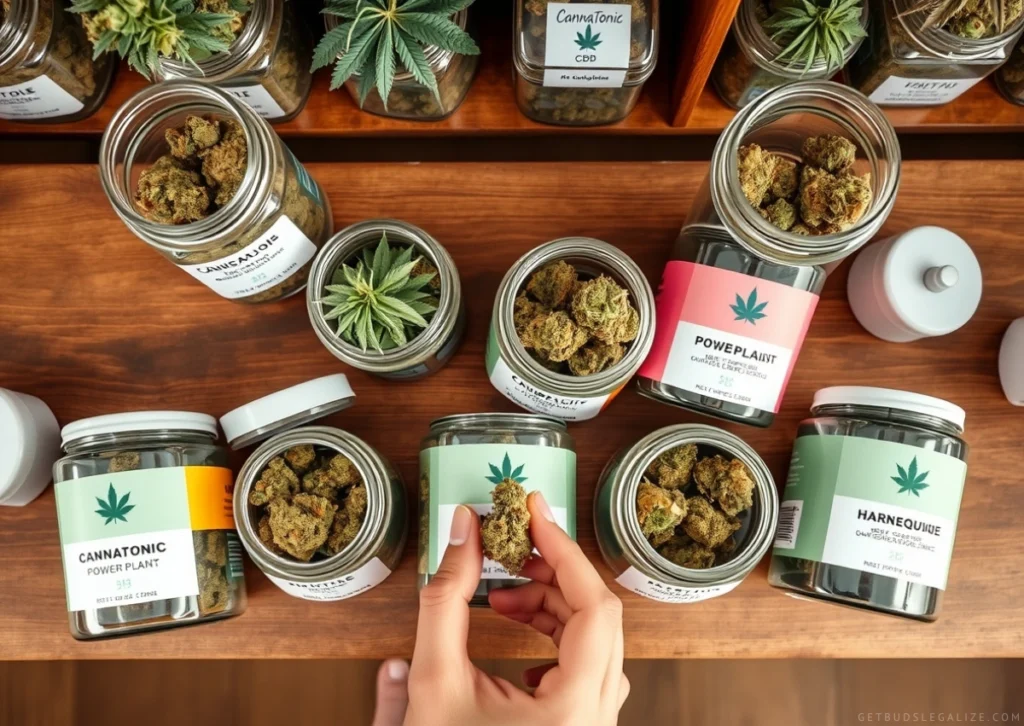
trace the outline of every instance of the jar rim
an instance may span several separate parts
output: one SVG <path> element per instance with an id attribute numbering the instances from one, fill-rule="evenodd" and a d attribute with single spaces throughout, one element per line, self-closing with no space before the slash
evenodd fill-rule
<path id="1" fill-rule="evenodd" d="M 30 50 L 40 16 L 42 2 L 27 0 L 12 0 L 10 7 L 0 22 L 0 71 L 6 71 L 15 68 L 23 63 L 25 54 Z M 53 12 L 63 12 L 63 9 L 51 6 Z"/>
<path id="2" fill-rule="evenodd" d="M 944 399 L 902 390 L 865 386 L 833 386 L 816 391 L 810 409 L 811 413 L 816 415 L 832 407 L 866 407 L 920 415 L 940 420 L 952 426 L 960 432 L 964 430 L 966 413 L 964 409 Z"/>
<path id="3" fill-rule="evenodd" d="M 108 414 L 76 420 L 66 425 L 61 431 L 62 445 L 65 449 L 76 444 L 95 437 L 159 431 L 178 431 L 208 435 L 215 441 L 218 437 L 217 421 L 213 416 L 202 413 L 184 411 L 154 410 Z"/>
<path id="4" fill-rule="evenodd" d="M 429 425 L 430 433 L 436 433 L 448 429 L 466 426 L 484 427 L 491 425 L 507 425 L 511 427 L 518 425 L 530 425 L 548 428 L 555 431 L 564 432 L 569 431 L 566 422 L 556 417 L 542 414 L 525 413 L 515 412 L 510 413 L 500 412 L 490 413 L 472 413 L 448 415 L 431 421 Z"/>

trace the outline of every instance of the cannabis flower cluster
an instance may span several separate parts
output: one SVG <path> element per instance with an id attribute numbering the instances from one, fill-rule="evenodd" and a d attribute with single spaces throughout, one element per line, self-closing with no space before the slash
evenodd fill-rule
<path id="1" fill-rule="evenodd" d="M 522 466 L 513 469 L 510 458 L 506 453 L 501 469 L 491 464 L 492 475 L 487 479 L 496 485 L 491 494 L 494 509 L 481 519 L 481 535 L 483 552 L 486 557 L 502 565 L 513 577 L 517 576 L 532 553 L 533 545 L 529 530 L 531 518 L 527 505 L 527 493 L 521 484 L 527 480 L 522 475 Z"/>

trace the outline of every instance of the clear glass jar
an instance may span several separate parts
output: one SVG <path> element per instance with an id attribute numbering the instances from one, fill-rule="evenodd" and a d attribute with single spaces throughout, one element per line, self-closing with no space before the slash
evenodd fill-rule
<path id="1" fill-rule="evenodd" d="M 466 314 L 462 294 L 461 281 L 453 259 L 439 242 L 422 229 L 398 220 L 377 219 L 361 222 L 342 230 L 328 241 L 313 262 L 307 294 L 307 311 L 317 337 L 334 356 L 353 367 L 391 380 L 406 380 L 424 377 L 441 369 L 451 360 L 463 338 L 466 327 Z M 325 310 L 320 300 L 338 267 L 368 246 L 375 247 L 381 241 L 382 234 L 386 234 L 390 245 L 412 245 L 438 270 L 441 286 L 437 309 L 426 328 L 404 346 L 380 352 L 370 349 L 365 352 L 338 336 L 335 322 L 325 319 Z"/>
<path id="2" fill-rule="evenodd" d="M 507 398 L 527 410 L 569 421 L 581 421 L 596 417 L 627 384 L 648 354 L 654 338 L 654 298 L 652 289 L 637 264 L 620 249 L 608 243 L 591 238 L 574 237 L 551 241 L 536 248 L 519 259 L 507 272 L 496 293 L 486 353 L 486 367 L 492 385 Z M 574 266 L 583 279 L 587 279 L 603 274 L 609 275 L 629 292 L 629 298 L 639 314 L 640 326 L 638 333 L 619 362 L 594 375 L 577 377 L 549 370 L 532 357 L 523 345 L 516 331 L 514 318 L 515 300 L 533 272 L 558 259 Z"/>
<path id="3" fill-rule="evenodd" d="M 57 0 L 11 0 L 0 8 L 0 118 L 35 123 L 60 123 L 77 121 L 93 114 L 102 103 L 108 91 L 116 64 L 108 53 L 93 60 L 91 46 L 79 21 L 64 9 L 64 3 Z"/>
<path id="4" fill-rule="evenodd" d="M 744 0 L 740 5 L 724 47 L 717 58 L 712 74 L 712 81 L 717 92 L 724 102 L 735 109 L 741 108 L 770 90 L 792 82 L 832 78 L 838 69 L 829 67 L 824 58 L 818 57 L 809 69 L 805 70 L 805 64 L 774 60 L 783 48 L 774 41 L 761 25 L 770 16 L 765 0 Z M 858 39 L 844 49 L 842 66 L 851 60 L 864 39 Z M 865 29 L 868 24 L 868 8 L 866 0 L 862 6 L 861 24 Z"/>
<path id="5" fill-rule="evenodd" d="M 503 466 L 525 478 L 530 491 L 541 491 L 550 506 L 558 524 L 575 540 L 576 534 L 576 457 L 573 440 L 562 421 L 550 417 L 525 414 L 479 413 L 449 416 L 432 422 L 430 432 L 421 445 L 420 458 L 419 587 L 425 587 L 436 573 L 447 547 L 452 518 L 457 505 L 468 505 L 481 515 L 491 512 L 492 467 L 503 472 Z M 487 607 L 490 590 L 522 584 L 522 578 L 514 578 L 500 565 L 485 558 L 481 580 L 470 605 Z"/>
<path id="6" fill-rule="evenodd" d="M 846 71 L 851 84 L 880 105 L 908 106 L 921 105 L 940 105 L 950 102 L 991 73 L 1006 60 L 1024 25 L 1024 17 L 1020 18 L 1002 34 L 983 39 L 967 39 L 939 28 L 921 29 L 928 12 L 906 14 L 913 6 L 913 0 L 869 0 L 872 19 L 868 37 Z"/>
<path id="7" fill-rule="evenodd" d="M 442 120 L 455 112 L 464 100 L 473 82 L 479 63 L 479 55 L 463 55 L 444 50 L 436 46 L 423 46 L 423 52 L 436 78 L 440 102 L 431 89 L 417 81 L 410 72 L 400 70 L 396 74 L 386 109 L 376 88 L 370 91 L 362 106 L 362 110 L 381 116 L 411 120 L 432 121 Z M 452 17 L 452 21 L 464 30 L 471 33 L 470 10 L 461 10 Z M 358 73 L 348 80 L 345 86 L 354 101 L 358 104 L 360 79 Z M 328 32 L 339 26 L 341 19 L 335 15 L 325 15 L 325 25 Z"/>
<path id="8" fill-rule="evenodd" d="M 925 620 L 937 619 L 946 584 L 967 468 L 967 446 L 962 437 L 965 417 L 963 409 L 941 400 L 913 393 L 866 387 L 835 387 L 816 392 L 810 418 L 799 423 L 768 579 L 772 585 L 830 601 Z"/>
<path id="9" fill-rule="evenodd" d="M 760 426 L 769 426 L 778 410 L 828 271 L 875 236 L 894 206 L 900 175 L 900 147 L 895 131 L 883 112 L 858 92 L 835 83 L 816 81 L 791 84 L 764 95 L 736 115 L 716 144 L 709 173 L 694 202 L 665 270 L 657 301 L 655 338 L 652 351 L 638 372 L 638 390 L 653 399 L 715 417 Z M 742 193 L 736 158 L 740 145 L 754 143 L 771 152 L 799 162 L 803 139 L 822 134 L 841 134 L 858 146 L 854 173 L 870 172 L 873 195 L 870 207 L 853 227 L 837 234 L 805 236 L 781 230 L 764 219 Z M 753 316 L 740 316 L 736 310 L 748 307 Z"/>
<path id="10" fill-rule="evenodd" d="M 1003 96 L 1013 103 L 1024 106 L 1024 39 L 1018 41 L 1008 61 L 998 69 L 995 75 L 996 85 Z"/>
<path id="11" fill-rule="evenodd" d="M 232 477 L 226 449 L 217 443 L 216 419 L 203 414 L 180 412 L 136 412 L 95 417 L 68 424 L 62 433 L 66 455 L 54 464 L 55 491 L 71 633 L 82 640 L 192 624 L 241 614 L 246 606 L 242 555 L 230 512 Z"/>
<path id="12" fill-rule="evenodd" d="M 276 123 L 292 119 L 301 111 L 309 95 L 312 82 L 312 46 L 306 30 L 295 16 L 295 3 L 287 0 L 256 0 L 245 18 L 245 24 L 228 50 L 214 55 L 193 65 L 173 58 L 160 58 L 156 67 L 156 80 L 187 79 L 200 80 L 217 85 L 252 107 L 261 117 Z"/>
<path id="13" fill-rule="evenodd" d="M 558 125 L 589 126 L 615 123 L 626 118 L 635 107 L 644 84 L 654 71 L 658 55 L 659 3 L 654 0 L 596 3 L 607 6 L 598 10 L 592 1 L 581 12 L 573 12 L 574 3 L 554 3 L 549 6 L 547 0 L 515 0 L 514 55 L 516 101 L 523 114 L 538 122 Z"/>
<path id="14" fill-rule="evenodd" d="M 778 494 L 772 476 L 764 462 L 751 447 L 735 435 L 713 426 L 687 424 L 665 427 L 649 434 L 627 449 L 618 453 L 607 465 L 599 480 L 594 500 L 595 533 L 604 560 L 616 575 L 616 581 L 626 589 L 649 599 L 672 603 L 690 603 L 721 596 L 736 588 L 757 565 L 769 548 L 779 514 Z M 738 514 L 741 525 L 734 535 L 736 546 L 725 560 L 707 569 L 685 568 L 661 556 L 643 534 L 637 519 L 637 489 L 650 463 L 664 452 L 687 444 L 697 444 L 699 457 L 721 455 L 742 461 L 755 481 L 752 507 Z"/>
<path id="15" fill-rule="evenodd" d="M 328 197 L 267 123 L 250 108 L 225 91 L 205 83 L 179 80 L 148 86 L 132 97 L 118 110 L 105 131 L 100 148 L 100 173 L 105 193 L 120 218 L 140 239 L 160 251 L 167 259 L 223 297 L 248 304 L 281 299 L 305 289 L 312 258 L 334 230 Z M 247 137 L 247 168 L 240 187 L 228 203 L 208 217 L 190 224 L 175 225 L 152 222 L 140 214 L 134 201 L 140 173 L 167 152 L 165 130 L 182 126 L 190 115 L 210 115 L 239 122 Z"/>

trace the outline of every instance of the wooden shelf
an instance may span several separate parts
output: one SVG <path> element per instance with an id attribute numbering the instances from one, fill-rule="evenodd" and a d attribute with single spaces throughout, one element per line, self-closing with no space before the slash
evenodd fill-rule
<path id="1" fill-rule="evenodd" d="M 1004 399 L 995 370 L 1000 339 L 1010 320 L 1024 314 L 1024 282 L 1019 255 L 1021 161 L 905 163 L 900 194 L 883 236 L 924 224 L 945 225 L 969 240 L 984 269 L 986 293 L 972 322 L 952 335 L 903 345 L 882 342 L 859 328 L 845 299 L 846 264 L 829 279 L 780 414 L 769 430 L 727 425 L 762 454 L 779 484 L 784 482 L 794 434 L 817 388 L 834 384 L 890 385 L 953 400 L 966 408 L 970 462 L 944 609 L 937 623 L 927 624 L 791 597 L 767 585 L 765 561 L 735 592 L 690 607 L 657 604 L 623 591 L 600 558 L 592 527 L 593 491 L 603 466 L 616 450 L 664 424 L 706 420 L 642 398 L 629 387 L 600 418 L 570 427 L 578 450 L 578 537 L 582 547 L 624 603 L 626 657 L 1024 657 L 1024 601 L 1019 596 L 1024 550 L 1019 521 L 1024 505 L 1018 411 Z M 246 306 L 219 299 L 134 237 L 116 217 L 101 190 L 95 166 L 0 166 L 0 217 L 18 241 L 0 248 L 0 348 L 0 384 L 42 397 L 62 422 L 123 410 L 184 409 L 220 415 L 248 400 L 314 377 L 346 369 L 321 346 L 309 326 L 303 296 L 264 306 Z M 704 163 L 310 164 L 309 169 L 333 202 L 336 229 L 368 217 L 395 216 L 426 228 L 450 250 L 461 272 L 469 315 L 466 340 L 449 366 L 427 380 L 397 384 L 346 370 L 359 397 L 355 408 L 327 418 L 382 450 L 400 469 L 414 502 L 420 441 L 432 419 L 452 413 L 516 409 L 490 386 L 484 368 L 484 348 L 495 288 L 511 263 L 542 241 L 569 235 L 591 235 L 623 247 L 655 282 L 708 165 Z M 373 591 L 339 603 L 312 603 L 288 597 L 248 564 L 249 610 L 234 620 L 116 640 L 76 643 L 68 633 L 54 503 L 50 490 L 26 508 L 0 507 L 0 660 L 78 658 L 378 658 L 412 653 L 417 606 L 414 520 L 402 565 Z M 481 609 L 473 612 L 469 651 L 476 658 L 550 658 L 553 646 L 527 627 Z M 964 197 L 962 180 L 970 180 L 970 199 Z"/>

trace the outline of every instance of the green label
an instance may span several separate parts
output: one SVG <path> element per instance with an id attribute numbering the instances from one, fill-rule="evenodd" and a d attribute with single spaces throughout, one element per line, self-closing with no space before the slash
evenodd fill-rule
<path id="1" fill-rule="evenodd" d="M 298 182 L 302 189 L 314 200 L 318 203 L 322 202 L 318 185 L 290 150 L 282 142 L 282 146 L 290 158 L 294 168 Z"/>

